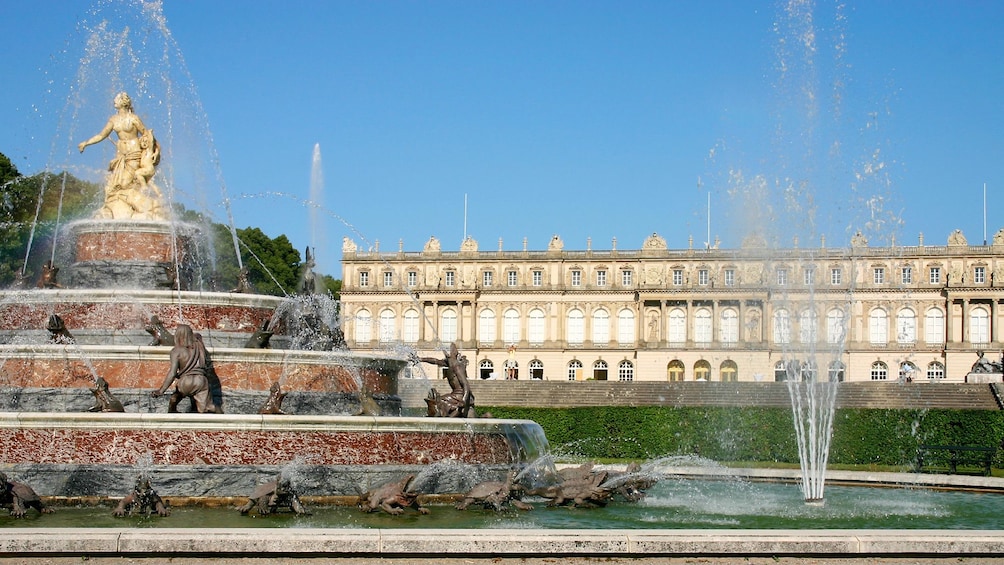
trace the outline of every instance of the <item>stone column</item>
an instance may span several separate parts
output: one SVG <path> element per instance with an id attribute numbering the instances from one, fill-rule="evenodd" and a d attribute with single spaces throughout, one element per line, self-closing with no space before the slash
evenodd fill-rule
<path id="1" fill-rule="evenodd" d="M 969 299 L 965 297 L 962 301 L 962 315 L 961 319 L 962 329 L 962 344 L 968 344 L 970 340 L 969 321 Z"/>

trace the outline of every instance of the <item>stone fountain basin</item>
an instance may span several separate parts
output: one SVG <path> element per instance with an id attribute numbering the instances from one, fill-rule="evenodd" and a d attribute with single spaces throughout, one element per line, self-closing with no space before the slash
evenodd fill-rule
<path id="1" fill-rule="evenodd" d="M 480 466 L 501 473 L 532 460 L 548 449 L 541 426 L 525 420 L 329 416 L 180 414 L 0 412 L 0 469 L 14 479 L 29 484 L 43 497 L 123 497 L 141 472 L 150 473 L 151 483 L 162 496 L 193 497 L 245 497 L 259 484 L 281 472 L 290 473 L 300 494 L 308 496 L 356 496 L 388 480 L 436 467 Z M 440 473 L 421 490 L 428 494 L 466 492 L 472 485 L 464 473 Z"/>

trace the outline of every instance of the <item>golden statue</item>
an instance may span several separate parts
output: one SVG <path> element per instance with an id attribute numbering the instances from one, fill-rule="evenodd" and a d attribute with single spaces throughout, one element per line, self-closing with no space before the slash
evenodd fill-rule
<path id="1" fill-rule="evenodd" d="M 114 105 L 117 111 L 98 134 L 79 144 L 78 148 L 82 153 L 86 147 L 104 140 L 114 131 L 117 136 L 115 157 L 109 164 L 109 173 L 106 184 L 104 204 L 94 216 L 98 218 L 112 219 L 162 220 L 168 219 L 160 190 L 152 181 L 160 156 L 160 147 L 151 130 L 146 128 L 141 119 L 134 113 L 131 100 L 127 93 L 121 92 L 114 97 Z"/>

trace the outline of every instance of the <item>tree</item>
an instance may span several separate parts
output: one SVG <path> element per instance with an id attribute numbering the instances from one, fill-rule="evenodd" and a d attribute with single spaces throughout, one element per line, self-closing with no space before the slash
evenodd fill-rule
<path id="1" fill-rule="evenodd" d="M 241 254 L 244 267 L 248 269 L 250 282 L 254 285 L 257 291 L 262 293 L 282 296 L 295 293 L 299 277 L 301 255 L 291 244 L 284 234 L 271 239 L 258 228 L 249 227 L 237 230 L 238 237 L 242 245 Z"/>

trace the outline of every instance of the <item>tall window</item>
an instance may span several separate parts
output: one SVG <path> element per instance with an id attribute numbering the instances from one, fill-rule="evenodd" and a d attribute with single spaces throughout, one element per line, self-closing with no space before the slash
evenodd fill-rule
<path id="1" fill-rule="evenodd" d="M 787 344 L 791 342 L 790 323 L 790 319 L 788 311 L 783 309 L 780 309 L 774 312 L 773 337 L 773 341 L 778 344 Z"/>
<path id="2" fill-rule="evenodd" d="M 510 344 L 518 343 L 520 340 L 520 319 L 518 311 L 516 309 L 510 308 L 505 311 L 503 317 L 503 339 L 505 343 Z"/>
<path id="3" fill-rule="evenodd" d="M 829 382 L 844 382 L 844 366 L 842 362 L 838 361 L 832 361 L 829 365 L 828 372 Z"/>
<path id="4" fill-rule="evenodd" d="M 788 270 L 785 268 L 778 268 L 776 271 L 776 284 L 779 286 L 784 286 L 788 284 Z"/>
<path id="5" fill-rule="evenodd" d="M 930 308 L 925 315 L 925 340 L 927 344 L 943 344 L 945 341 L 945 319 L 944 314 L 939 308 Z"/>
<path id="6" fill-rule="evenodd" d="M 813 285 L 815 282 L 815 268 L 811 266 L 806 266 L 803 271 L 803 284 L 807 286 Z"/>
<path id="7" fill-rule="evenodd" d="M 583 378 L 583 364 L 577 360 L 573 360 L 568 363 L 567 380 L 571 381 L 582 380 Z"/>
<path id="8" fill-rule="evenodd" d="M 914 377 L 918 375 L 918 369 L 914 363 L 907 361 L 905 361 L 900 364 L 899 375 L 899 379 L 902 381 L 912 381 Z"/>
<path id="9" fill-rule="evenodd" d="M 735 269 L 724 269 L 724 282 L 725 286 L 729 286 L 730 287 L 735 285 Z"/>
<path id="10" fill-rule="evenodd" d="M 582 271 L 577 269 L 571 271 L 571 286 L 576 287 L 581 286 L 582 282 Z"/>
<path id="11" fill-rule="evenodd" d="M 739 336 L 738 314 L 733 308 L 726 308 L 721 312 L 720 329 L 720 341 L 724 344 L 734 344 L 738 342 Z"/>
<path id="12" fill-rule="evenodd" d="M 694 334 L 695 343 L 700 344 L 707 345 L 712 342 L 712 318 L 711 311 L 705 308 L 699 308 L 695 313 L 695 336 Z"/>
<path id="13" fill-rule="evenodd" d="M 945 368 L 943 364 L 939 362 L 931 362 L 927 367 L 927 379 L 945 379 Z"/>
<path id="14" fill-rule="evenodd" d="M 686 342 L 687 331 L 686 330 L 686 316 L 685 311 L 679 308 L 674 308 L 669 315 L 669 337 L 668 342 L 676 344 L 682 344 Z"/>
<path id="15" fill-rule="evenodd" d="M 843 344 L 846 334 L 846 330 L 843 310 L 837 308 L 833 308 L 827 314 L 827 343 L 831 345 Z"/>
<path id="16" fill-rule="evenodd" d="M 568 312 L 567 318 L 567 342 L 571 345 L 581 345 L 584 341 L 584 316 L 582 311 L 578 309 L 573 309 Z"/>
<path id="17" fill-rule="evenodd" d="M 986 281 L 986 267 L 982 266 L 975 266 L 974 269 L 974 273 L 973 280 L 974 284 L 984 284 Z"/>
<path id="18" fill-rule="evenodd" d="M 407 276 L 407 283 L 409 287 L 413 287 L 417 286 L 418 274 L 416 271 L 408 271 Z"/>
<path id="19" fill-rule="evenodd" d="M 818 331 L 818 321 L 816 312 L 811 309 L 807 309 L 800 312 L 799 327 L 799 332 L 800 342 L 804 344 L 811 344 L 816 342 Z"/>
<path id="20" fill-rule="evenodd" d="M 672 273 L 672 280 L 674 286 L 683 286 L 683 269 L 674 269 Z"/>
<path id="21" fill-rule="evenodd" d="M 479 326 L 478 328 L 479 342 L 486 344 L 490 344 L 496 341 L 497 337 L 496 315 L 492 309 L 483 309 L 479 315 Z"/>
<path id="22" fill-rule="evenodd" d="M 447 271 L 444 273 L 445 277 L 445 287 L 451 287 L 455 286 L 456 275 L 456 271 Z"/>
<path id="23" fill-rule="evenodd" d="M 834 267 L 830 269 L 830 285 L 842 285 L 842 269 L 838 267 Z"/>
<path id="24" fill-rule="evenodd" d="M 359 272 L 359 287 L 368 287 L 369 281 L 369 272 L 362 271 L 364 272 Z"/>
<path id="25" fill-rule="evenodd" d="M 699 269 L 698 272 L 698 284 L 702 286 L 707 286 L 709 283 L 709 273 L 708 269 Z"/>
<path id="26" fill-rule="evenodd" d="M 593 312 L 592 319 L 592 341 L 594 345 L 605 345 L 609 344 L 610 338 L 610 328 L 609 313 L 604 309 L 598 309 Z"/>
<path id="27" fill-rule="evenodd" d="M 593 380 L 600 380 L 604 381 L 608 380 L 608 365 L 604 360 L 599 360 L 594 363 L 593 368 Z"/>
<path id="28" fill-rule="evenodd" d="M 457 340 L 457 314 L 455 310 L 447 309 L 442 312 L 441 317 L 440 340 L 444 343 L 451 343 Z"/>
<path id="29" fill-rule="evenodd" d="M 596 273 L 596 286 L 606 286 L 607 282 L 607 272 L 604 270 L 597 270 Z"/>
<path id="30" fill-rule="evenodd" d="M 884 284 L 885 280 L 885 269 L 882 267 L 873 267 L 873 283 L 877 285 Z"/>
<path id="31" fill-rule="evenodd" d="M 394 313 L 391 309 L 386 309 L 381 311 L 379 321 L 379 341 L 382 343 L 389 343 L 395 341 L 396 327 L 396 318 Z"/>
<path id="32" fill-rule="evenodd" d="M 698 360 L 694 366 L 694 370 L 695 380 L 705 382 L 710 381 L 711 366 L 707 360 Z"/>
<path id="33" fill-rule="evenodd" d="M 618 380 L 622 382 L 633 381 L 634 372 L 634 368 L 632 363 L 628 360 L 624 360 L 619 363 L 618 368 Z"/>
<path id="34" fill-rule="evenodd" d="M 737 364 L 731 360 L 725 360 L 720 367 L 720 376 L 722 382 L 734 382 L 738 381 L 738 371 Z"/>
<path id="35" fill-rule="evenodd" d="M 990 340 L 989 335 L 989 316 L 987 310 L 981 307 L 975 307 L 970 312 L 970 329 L 969 338 L 971 343 L 976 344 L 989 344 Z"/>
<path id="36" fill-rule="evenodd" d="M 538 359 L 534 359 L 530 361 L 528 366 L 530 373 L 530 378 L 534 380 L 543 380 L 543 373 L 544 369 L 543 362 Z"/>
<path id="37" fill-rule="evenodd" d="M 479 365 L 479 377 L 482 379 L 488 379 L 492 378 L 494 371 L 494 367 L 492 361 L 487 359 L 483 359 Z"/>
<path id="38" fill-rule="evenodd" d="M 941 284 L 941 267 L 931 267 L 929 271 L 929 280 L 930 284 Z"/>
<path id="39" fill-rule="evenodd" d="M 887 313 L 882 308 L 876 308 L 870 313 L 869 320 L 869 337 L 871 345 L 886 345 L 888 342 L 888 320 Z"/>
<path id="40" fill-rule="evenodd" d="M 888 376 L 888 368 L 885 363 L 880 361 L 875 361 L 871 366 L 871 380 L 887 380 Z"/>
<path id="41" fill-rule="evenodd" d="M 538 345 L 543 344 L 545 337 L 545 316 L 543 310 L 535 308 L 528 313 L 528 339 L 529 343 Z"/>
<path id="42" fill-rule="evenodd" d="M 361 310 L 356 315 L 355 320 L 356 324 L 355 331 L 355 339 L 357 343 L 365 344 L 371 341 L 372 337 L 372 316 L 368 310 Z"/>
<path id="43" fill-rule="evenodd" d="M 622 282 L 622 286 L 627 287 L 631 287 L 633 283 L 633 271 L 625 269 L 621 271 Z"/>
<path id="44" fill-rule="evenodd" d="M 534 270 L 531 274 L 532 280 L 532 284 L 534 287 L 538 287 L 542 286 L 543 275 L 543 271 L 539 270 Z"/>
<path id="45" fill-rule="evenodd" d="M 383 286 L 388 288 L 393 286 L 393 272 L 383 272 Z"/>
<path id="46" fill-rule="evenodd" d="M 491 287 L 493 283 L 493 271 L 485 271 L 482 273 L 483 277 L 483 287 Z"/>
<path id="47" fill-rule="evenodd" d="M 912 266 L 903 266 L 901 269 L 901 284 L 912 284 L 913 281 L 912 276 Z"/>
<path id="48" fill-rule="evenodd" d="M 413 309 L 409 309 L 404 314 L 403 323 L 402 340 L 406 343 L 413 344 L 418 342 L 419 338 L 419 313 Z"/>
<path id="49" fill-rule="evenodd" d="M 516 271 L 512 270 L 507 272 L 507 283 L 509 287 L 513 287 L 517 286 L 518 282 L 518 275 Z"/>
<path id="50" fill-rule="evenodd" d="M 916 316 L 913 310 L 908 308 L 904 308 L 897 313 L 897 326 L 896 333 L 897 343 L 902 344 L 912 344 L 916 342 Z"/>
<path id="51" fill-rule="evenodd" d="M 634 314 L 631 310 L 624 308 L 618 314 L 618 342 L 622 345 L 630 345 L 634 343 L 635 339 L 635 318 Z"/>

